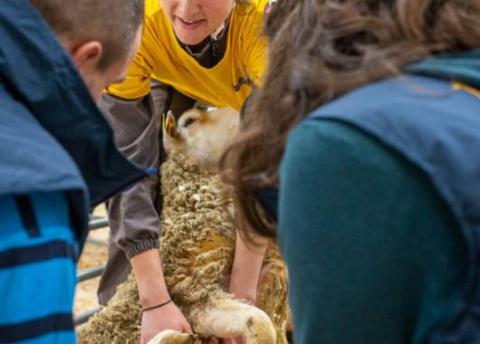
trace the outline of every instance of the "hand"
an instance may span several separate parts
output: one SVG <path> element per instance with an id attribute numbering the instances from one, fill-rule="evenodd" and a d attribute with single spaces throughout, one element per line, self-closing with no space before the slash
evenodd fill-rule
<path id="1" fill-rule="evenodd" d="M 138 286 L 140 303 L 144 309 L 156 305 L 171 298 L 166 287 L 161 263 L 157 249 L 150 249 L 135 256 L 130 260 Z M 191 334 L 192 332 L 190 325 L 178 307 L 173 303 L 169 303 L 161 307 L 156 308 L 143 312 L 142 316 L 141 335 L 141 344 L 145 344 L 162 331 L 168 329 Z"/>
<path id="2" fill-rule="evenodd" d="M 242 337 L 237 337 L 235 338 L 228 338 L 223 340 L 223 343 L 226 344 L 245 344 L 246 342 L 244 338 Z"/>
<path id="3" fill-rule="evenodd" d="M 253 278 L 244 278 L 243 274 L 237 273 L 232 273 L 230 282 L 230 286 L 229 290 L 236 298 L 249 303 L 255 305 L 257 293 L 257 279 Z M 246 343 L 245 339 L 241 336 L 233 338 L 225 338 L 223 341 L 224 344 L 244 344 Z"/>
<path id="4" fill-rule="evenodd" d="M 229 289 L 230 293 L 234 295 L 238 299 L 246 302 L 250 304 L 255 305 L 256 301 L 258 280 L 257 278 L 252 278 L 244 277 L 242 274 L 233 272 L 231 276 Z"/>
<path id="5" fill-rule="evenodd" d="M 161 331 L 169 329 L 192 334 L 192 330 L 190 325 L 178 307 L 174 303 L 170 303 L 162 307 L 146 311 L 142 314 L 141 335 L 141 344 L 146 344 Z"/>

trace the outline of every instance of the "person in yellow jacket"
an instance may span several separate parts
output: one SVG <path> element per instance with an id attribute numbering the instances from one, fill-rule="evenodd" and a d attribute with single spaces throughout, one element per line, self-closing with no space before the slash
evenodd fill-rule
<path id="1" fill-rule="evenodd" d="M 266 40 L 262 33 L 263 19 L 268 0 L 146 0 L 145 25 L 141 47 L 123 82 L 109 87 L 99 103 L 115 132 L 117 145 L 135 163 L 152 170 L 151 176 L 134 187 L 111 198 L 108 205 L 111 233 L 108 263 L 100 284 L 98 293 L 100 303 L 105 304 L 114 293 L 118 284 L 124 281 L 132 268 L 139 287 L 140 301 L 143 308 L 150 308 L 142 314 L 142 343 L 145 343 L 161 330 L 170 329 L 191 332 L 190 326 L 180 310 L 172 303 L 164 280 L 160 259 L 157 252 L 161 228 L 159 216 L 160 203 L 158 169 L 162 160 L 161 125 L 162 114 L 170 110 L 177 116 L 198 102 L 217 107 L 229 107 L 239 110 L 254 86 L 259 84 L 266 64 Z M 238 240 L 230 287 L 230 291 L 240 298 L 255 301 L 257 283 L 264 252 L 251 252 Z"/>
<path id="2" fill-rule="evenodd" d="M 197 1 L 204 10 L 205 14 L 213 17 L 212 23 L 193 12 L 196 9 L 185 9 L 187 15 L 177 16 L 179 10 L 183 11 L 181 1 L 147 1 L 147 14 L 142 46 L 123 83 L 111 86 L 107 91 L 112 95 L 129 100 L 142 98 L 150 93 L 150 78 L 171 86 L 179 92 L 197 101 L 219 107 L 229 106 L 238 110 L 250 93 L 252 85 L 258 83 L 265 67 L 265 57 L 266 45 L 261 33 L 266 0 L 250 0 L 237 3 L 231 0 L 213 1 Z M 225 23 L 225 17 L 217 13 L 224 13 L 228 15 Z"/>

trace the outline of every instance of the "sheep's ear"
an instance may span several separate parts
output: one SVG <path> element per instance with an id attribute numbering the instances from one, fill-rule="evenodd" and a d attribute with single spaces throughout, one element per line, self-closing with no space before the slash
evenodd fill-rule
<path id="1" fill-rule="evenodd" d="M 169 110 L 166 116 L 164 115 L 163 123 L 163 127 L 164 133 L 172 137 L 177 137 L 178 135 L 176 126 L 176 122 L 172 112 L 170 111 Z"/>
<path id="2" fill-rule="evenodd" d="M 170 110 L 165 117 L 164 114 L 162 123 L 163 131 L 163 145 L 167 153 L 169 152 L 174 145 L 178 143 L 180 137 L 179 136 L 176 125 L 176 122 L 172 112 Z"/>

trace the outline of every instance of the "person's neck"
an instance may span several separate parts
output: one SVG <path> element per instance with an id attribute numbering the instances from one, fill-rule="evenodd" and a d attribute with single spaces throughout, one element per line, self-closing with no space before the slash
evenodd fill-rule
<path id="1" fill-rule="evenodd" d="M 197 44 L 193 45 L 189 45 L 183 44 L 188 52 L 192 54 L 199 54 L 203 52 L 210 44 L 211 38 L 212 37 L 208 36 L 201 42 Z"/>

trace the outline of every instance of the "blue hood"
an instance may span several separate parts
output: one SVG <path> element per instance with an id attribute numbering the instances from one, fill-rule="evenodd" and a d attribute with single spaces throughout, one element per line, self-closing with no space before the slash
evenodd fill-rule
<path id="1" fill-rule="evenodd" d="M 112 131 L 91 97 L 81 77 L 77 71 L 69 55 L 51 30 L 28 0 L 1 0 L 0 12 L 0 118 L 0 193 L 11 193 L 41 191 L 65 187 L 82 189 L 84 180 L 88 188 L 91 204 L 96 205 L 123 188 L 145 176 L 144 172 L 135 167 L 118 152 L 114 145 Z M 80 173 L 83 178 L 76 178 Z"/>

